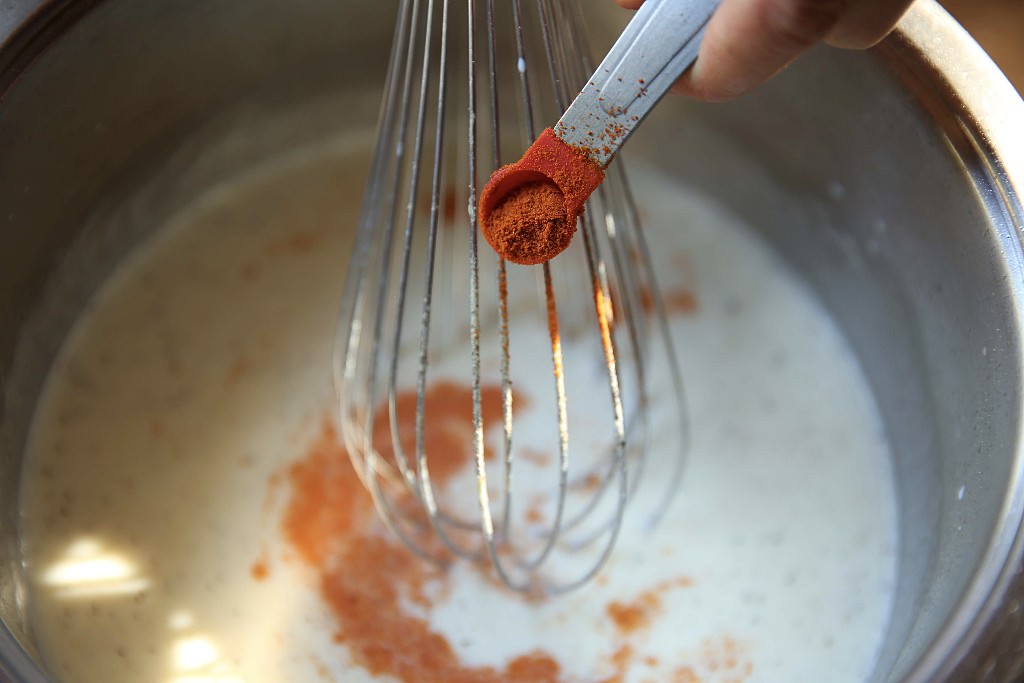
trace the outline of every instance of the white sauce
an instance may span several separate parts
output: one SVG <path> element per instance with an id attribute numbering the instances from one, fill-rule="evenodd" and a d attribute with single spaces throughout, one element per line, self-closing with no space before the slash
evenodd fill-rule
<path id="1" fill-rule="evenodd" d="M 291 155 L 214 189 L 187 207 L 111 279 L 79 322 L 53 370 L 36 418 L 24 487 L 24 537 L 33 590 L 34 627 L 52 670 L 66 682 L 251 683 L 373 679 L 351 668 L 344 646 L 331 642 L 334 629 L 310 573 L 289 555 L 278 526 L 284 489 L 268 487 L 268 479 L 297 457 L 332 405 L 329 366 L 334 320 L 361 189 L 363 154 L 339 145 Z M 896 515 L 888 452 L 875 407 L 852 354 L 819 303 L 740 223 L 703 199 L 643 170 L 633 178 L 657 242 L 663 283 L 671 290 L 681 254 L 695 267 L 698 312 L 672 317 L 690 393 L 694 445 L 683 487 L 654 536 L 626 530 L 602 582 L 550 603 L 530 604 L 499 594 L 469 569 L 458 569 L 430 618 L 468 664 L 496 664 L 538 646 L 557 655 L 567 680 L 593 682 L 611 674 L 609 657 L 626 641 L 636 656 L 626 681 L 669 681 L 679 666 L 689 666 L 701 682 L 864 681 L 888 619 L 895 569 Z M 662 612 L 649 627 L 623 642 L 604 614 L 609 600 L 630 600 L 660 580 L 681 576 L 693 583 L 662 592 Z M 255 581 L 250 567 L 262 558 L 272 567 L 267 580 Z"/>

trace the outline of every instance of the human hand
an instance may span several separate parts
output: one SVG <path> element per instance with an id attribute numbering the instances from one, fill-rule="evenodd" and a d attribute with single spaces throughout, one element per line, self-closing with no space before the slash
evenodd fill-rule
<path id="1" fill-rule="evenodd" d="M 913 0 L 723 0 L 710 21 L 696 62 L 677 83 L 673 90 L 702 100 L 721 101 L 741 95 L 772 77 L 807 49 L 822 41 L 840 48 L 861 49 L 871 47 L 890 32 Z M 637 9 L 644 0 L 615 0 L 621 7 Z"/>

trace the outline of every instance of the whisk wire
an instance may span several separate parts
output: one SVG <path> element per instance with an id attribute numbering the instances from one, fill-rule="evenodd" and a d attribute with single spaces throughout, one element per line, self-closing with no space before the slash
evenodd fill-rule
<path id="1" fill-rule="evenodd" d="M 641 264 L 640 272 L 645 274 L 653 313 L 652 317 L 668 369 L 671 385 L 670 398 L 674 403 L 673 418 L 677 427 L 675 434 L 678 442 L 674 449 L 676 457 L 672 458 L 670 468 L 661 498 L 648 517 L 647 526 L 654 527 L 667 511 L 682 482 L 690 446 L 691 433 L 687 403 L 687 394 L 681 365 L 674 351 L 675 345 L 665 304 L 661 296 L 653 261 L 635 198 L 630 189 L 628 177 L 621 164 L 613 170 L 624 212 L 632 227 L 630 234 Z"/>
<path id="2" fill-rule="evenodd" d="M 485 542 L 493 558 L 494 528 L 487 487 L 481 380 L 480 315 L 478 233 L 476 229 L 476 204 L 472 199 L 477 196 L 477 184 L 476 145 L 477 141 L 476 106 L 476 1 L 467 0 L 467 40 L 468 50 L 467 89 L 469 120 L 468 133 L 469 168 L 469 195 L 471 199 L 467 204 L 469 219 L 468 227 L 470 272 L 470 327 L 473 437 L 473 449 L 477 480 L 477 493 L 481 514 L 481 528 L 485 538 Z M 493 0 L 488 3 L 488 21 L 493 21 Z M 506 447 L 506 462 L 510 462 L 509 449 Z M 493 60 L 493 40 L 489 46 Z"/>
<path id="3" fill-rule="evenodd" d="M 496 258 L 497 266 L 499 342 L 499 370 L 501 379 L 503 487 L 506 494 L 502 501 L 501 528 L 503 532 L 511 527 L 512 457 L 512 406 L 513 396 L 510 377 L 507 264 L 499 254 Z M 488 59 L 487 63 L 491 125 L 491 168 L 498 168 L 501 164 L 500 110 L 498 104 L 496 30 L 495 21 L 495 0 L 488 0 L 486 6 Z M 474 269 L 478 271 L 477 250 L 477 221 L 475 201 L 471 200 L 469 230 L 471 234 Z M 494 528 L 488 507 L 484 519 L 486 539 L 489 547 L 493 545 Z M 474 382 L 479 383 L 479 325 L 475 335 L 478 355 L 474 367 Z M 471 198 L 476 198 L 476 177 L 474 173 L 471 177 L 472 189 Z M 479 297 L 477 292 L 474 305 L 479 320 Z M 471 69 L 469 75 L 470 84 L 475 84 L 475 72 Z M 470 103 L 475 112 L 475 99 Z M 481 481 L 486 484 L 485 474 Z M 476 128 L 472 132 L 475 139 Z M 483 455 L 480 449 L 477 456 Z M 467 0 L 472 5 L 474 0 Z"/>
<path id="4" fill-rule="evenodd" d="M 612 525 L 607 530 L 606 542 L 597 560 L 586 574 L 564 588 L 570 590 L 587 581 L 599 572 L 609 557 L 620 530 L 628 494 L 625 430 L 616 344 L 612 334 L 609 317 L 612 298 L 607 286 L 604 262 L 597 255 L 593 238 L 592 201 L 591 206 L 579 220 L 595 309 L 608 379 L 614 426 L 614 473 L 619 482 L 617 502 Z M 569 85 L 559 74 L 571 73 L 570 62 L 565 53 L 567 42 L 555 40 L 554 35 L 561 35 L 564 28 L 560 16 L 564 3 L 543 3 L 541 25 L 544 45 L 551 69 L 552 83 L 558 108 L 563 110 L 569 103 Z M 617 253 L 613 243 L 612 254 Z M 565 486 L 565 482 L 560 480 L 560 486 Z"/>
<path id="5" fill-rule="evenodd" d="M 558 420 L 559 468 L 559 486 L 552 532 L 548 534 L 540 550 L 534 558 L 528 560 L 521 556 L 516 557 L 516 563 L 522 568 L 530 570 L 538 568 L 549 556 L 554 547 L 564 511 L 565 499 L 565 484 L 568 474 L 568 431 L 561 343 L 558 331 L 557 312 L 549 263 L 542 264 L 545 295 Z M 485 468 L 479 467 L 479 489 L 484 537 L 492 563 L 501 580 L 515 590 L 533 590 L 532 582 L 528 579 L 524 581 L 516 581 L 508 570 L 495 540 L 487 490 L 487 478 Z M 525 114 L 526 137 L 534 138 L 532 104 L 529 87 L 529 66 L 525 50 L 522 29 L 521 8 L 519 0 L 512 0 L 513 14 L 516 30 L 517 67 L 520 77 L 520 88 Z M 506 456 L 506 489 L 503 496 L 504 511 L 503 516 L 505 541 L 509 535 L 511 504 L 512 458 Z M 499 290 L 500 306 L 505 312 L 508 308 L 508 288 L 502 286 Z M 505 269 L 503 261 L 498 267 Z"/>
<path id="6" fill-rule="evenodd" d="M 337 386 L 357 387 L 353 394 L 339 390 L 342 418 L 342 429 L 355 470 L 370 494 L 376 509 L 389 528 L 405 540 L 405 535 L 380 487 L 379 478 L 391 469 L 380 460 L 372 444 L 372 427 L 377 404 L 376 391 L 377 362 L 385 314 L 382 308 L 374 312 L 370 358 L 364 365 L 369 374 L 364 387 L 368 395 L 364 403 L 359 401 L 360 388 L 354 378 L 365 331 L 361 314 L 368 304 L 363 296 L 365 273 L 372 272 L 371 259 L 381 259 L 377 288 L 385 288 L 388 276 L 388 262 L 396 217 L 396 202 L 405 148 L 395 137 L 395 131 L 405 131 L 412 78 L 413 50 L 411 39 L 417 20 L 419 0 L 403 0 L 399 10 L 389 69 L 381 111 L 378 141 L 372 163 L 380 172 L 372 174 L 366 188 L 359 223 L 359 239 L 345 289 L 346 295 L 339 320 L 338 336 L 342 345 L 342 353 L 336 355 L 335 380 Z M 382 206 L 386 211 L 383 249 L 374 254 L 372 236 L 380 221 L 378 214 Z M 351 419 L 362 423 L 361 427 L 350 427 Z M 390 185 L 388 168 L 395 169 Z M 387 192 L 383 199 L 378 199 L 383 191 Z"/>
<path id="7" fill-rule="evenodd" d="M 438 78 L 433 165 L 431 183 L 431 200 L 427 238 L 425 280 L 419 337 L 419 359 L 417 373 L 417 390 L 415 424 L 415 452 L 420 493 L 428 517 L 439 539 L 455 555 L 476 559 L 478 551 L 460 546 L 449 534 L 443 519 L 440 515 L 434 488 L 431 481 L 424 439 L 424 427 L 430 333 L 441 187 L 441 173 L 444 150 L 445 117 L 447 78 Z M 439 74 L 446 74 L 448 60 L 449 0 L 442 0 L 442 14 L 440 28 L 439 63 Z M 426 82 L 430 59 L 424 58 L 424 81 Z M 411 252 L 411 241 L 405 252 L 406 263 Z M 396 344 L 395 355 L 399 351 Z"/>
<path id="8" fill-rule="evenodd" d="M 550 593 L 568 592 L 593 578 L 607 561 L 621 531 L 627 502 L 637 494 L 648 448 L 648 328 L 653 317 L 662 351 L 669 356 L 672 390 L 683 407 L 682 381 L 638 217 L 623 175 L 614 167 L 578 223 L 579 245 L 556 260 L 528 270 L 510 266 L 499 256 L 481 260 L 476 207 L 481 177 L 508 160 L 504 144 L 527 144 L 537 136 L 536 122 L 564 109 L 588 75 L 579 4 L 573 0 L 510 1 L 466 0 L 464 18 L 450 0 L 401 0 L 373 163 L 360 218 L 359 239 L 339 321 L 335 378 L 340 403 L 342 436 L 357 471 L 387 527 L 422 557 L 445 563 L 453 556 L 479 561 L 487 556 L 499 579 L 513 590 Z M 442 453 L 429 435 L 434 386 L 454 375 L 457 357 L 468 354 L 471 454 L 477 496 L 447 496 L 451 474 L 441 475 L 434 456 L 457 462 L 460 453 Z M 518 464 L 516 454 L 541 439 L 552 448 L 553 463 Z M 443 191 L 446 181 L 465 177 L 466 212 L 453 215 L 449 207 L 456 190 Z M 500 413 L 494 418 L 483 408 L 494 390 L 485 390 L 485 377 L 497 373 Z M 550 389 L 519 398 L 519 377 L 536 390 L 539 372 Z M 514 287 L 529 274 L 536 275 L 537 295 Z M 490 445 L 486 420 L 501 424 L 500 438 Z M 678 487 L 682 457 L 673 465 L 670 487 Z M 565 560 L 564 550 L 583 550 L 579 560 Z M 536 488 L 540 476 L 552 477 L 541 495 Z M 448 305 L 464 292 L 465 310 Z M 533 507 L 519 508 L 524 494 L 532 494 Z M 456 77 L 465 57 L 465 81 Z M 513 348 L 525 358 L 513 366 Z M 534 428 L 517 430 L 520 419 Z M 491 445 L 501 456 L 492 463 Z M 654 312 L 646 317 L 649 298 Z"/>
<path id="9" fill-rule="evenodd" d="M 434 0 L 427 0 L 426 16 L 420 84 L 407 190 L 405 208 L 405 218 L 397 294 L 395 322 L 391 351 L 388 357 L 390 362 L 387 391 L 393 458 L 405 482 L 412 488 L 416 488 L 416 478 L 409 466 L 409 461 L 404 451 L 398 423 L 397 392 L 398 366 L 401 358 L 400 347 L 402 338 L 409 279 L 409 272 L 416 215 L 416 191 L 420 177 L 428 95 L 430 56 L 434 7 Z M 389 226 L 385 250 L 389 255 L 395 227 L 392 222 Z M 390 262 L 382 270 L 381 290 L 387 287 Z M 406 73 L 410 80 L 414 72 L 411 61 Z M 419 0 L 414 0 L 414 11 L 419 9 Z M 414 43 L 410 48 L 410 60 L 415 48 Z M 371 374 L 370 380 L 375 384 L 376 376 Z M 404 154 L 404 140 L 399 152 Z M 411 93 L 411 88 L 405 91 L 407 97 Z M 384 310 L 385 306 L 379 306 L 378 311 Z M 396 183 L 402 179 L 396 175 Z M 373 411 L 374 401 L 369 408 Z M 375 356 L 373 367 L 377 365 Z M 368 426 L 372 429 L 372 420 Z"/>

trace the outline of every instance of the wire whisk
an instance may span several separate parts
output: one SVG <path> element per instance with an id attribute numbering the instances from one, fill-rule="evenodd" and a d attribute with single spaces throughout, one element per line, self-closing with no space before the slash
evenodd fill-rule
<path id="1" fill-rule="evenodd" d="M 608 559 L 622 528 L 628 501 L 638 508 L 639 530 L 663 515 L 681 481 L 688 437 L 683 382 L 634 201 L 619 161 L 615 161 L 581 217 L 572 246 L 553 260 L 534 267 L 509 264 L 479 241 L 477 195 L 492 171 L 519 156 L 545 125 L 552 125 L 591 74 L 583 16 L 577 0 L 402 0 L 399 6 L 376 143 L 339 319 L 334 368 L 343 442 L 382 519 L 415 553 L 442 563 L 458 558 L 490 563 L 501 582 L 516 591 L 551 595 L 576 588 L 595 576 Z"/>

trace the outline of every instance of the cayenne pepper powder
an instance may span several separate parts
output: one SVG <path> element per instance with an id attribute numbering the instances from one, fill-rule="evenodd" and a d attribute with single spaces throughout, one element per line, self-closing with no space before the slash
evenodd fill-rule
<path id="1" fill-rule="evenodd" d="M 387 533 L 378 522 L 372 500 L 354 470 L 332 422 L 325 418 L 319 436 L 312 442 L 304 458 L 293 464 L 286 473 L 292 491 L 284 513 L 283 532 L 299 559 L 315 572 L 321 597 L 335 619 L 335 642 L 346 646 L 353 663 L 374 676 L 386 675 L 405 683 L 560 683 L 564 680 L 557 659 L 542 650 L 527 651 L 507 662 L 503 668 L 463 664 L 456 649 L 409 603 L 430 611 L 428 584 L 441 578 L 444 570 L 413 557 L 403 543 Z M 472 460 L 471 429 L 472 387 L 441 381 L 428 389 L 425 399 L 425 440 L 428 451 L 438 456 L 430 463 L 436 486 L 442 486 Z M 416 391 L 399 393 L 397 405 L 399 439 L 408 447 L 415 436 Z M 481 386 L 485 422 L 500 422 L 503 410 L 501 386 Z M 381 410 L 373 426 L 375 437 L 382 439 L 382 457 L 394 458 L 394 445 L 386 442 L 391 433 L 388 413 Z"/>
<path id="2" fill-rule="evenodd" d="M 561 141 L 551 129 L 545 129 L 519 161 L 500 168 L 491 177 L 481 194 L 479 205 L 480 226 L 485 238 L 495 251 L 507 260 L 524 265 L 543 263 L 567 248 L 575 232 L 578 217 L 582 214 L 586 200 L 604 179 L 603 168 L 584 152 Z M 555 204 L 560 197 L 562 206 L 560 211 Z"/>
<path id="3" fill-rule="evenodd" d="M 561 192 L 553 183 L 541 182 L 528 183 L 513 190 L 492 210 L 486 235 L 489 243 L 508 260 L 518 264 L 531 265 L 545 262 L 568 247 L 575 231 L 576 220 L 566 221 L 565 201 Z"/>
<path id="4" fill-rule="evenodd" d="M 283 472 L 291 489 L 282 520 L 284 536 L 297 558 L 313 572 L 322 602 L 334 618 L 334 641 L 345 648 L 352 663 L 373 676 L 388 676 L 402 683 L 566 683 L 580 680 L 565 675 L 553 653 L 538 648 L 524 652 L 497 667 L 464 663 L 454 645 L 428 622 L 438 581 L 444 580 L 444 569 L 414 558 L 402 542 L 386 532 L 376 516 L 372 500 L 355 472 L 331 419 L 324 417 L 319 433 L 308 446 L 304 456 Z M 439 456 L 430 464 L 436 485 L 443 486 L 471 461 L 473 445 L 469 434 L 472 387 L 441 381 L 427 390 L 424 440 L 429 451 Z M 606 662 L 612 674 L 598 679 L 603 683 L 623 683 L 640 656 L 633 647 L 661 608 L 660 595 L 667 590 L 692 586 L 691 578 L 682 576 L 659 583 L 631 600 L 607 604 L 605 617 L 623 641 Z M 750 676 L 753 666 L 735 640 L 706 641 L 701 664 L 710 670 L 734 673 L 738 682 Z M 399 392 L 396 403 L 398 440 L 411 449 L 415 433 L 416 392 Z M 481 386 L 484 423 L 500 422 L 503 411 L 501 386 Z M 372 427 L 384 459 L 395 458 L 387 410 L 379 411 Z M 702 680 L 688 667 L 676 667 L 670 680 L 693 683 Z M 658 660 L 648 656 L 643 663 L 654 667 Z M 527 397 L 518 397 L 518 407 L 528 404 Z"/>

